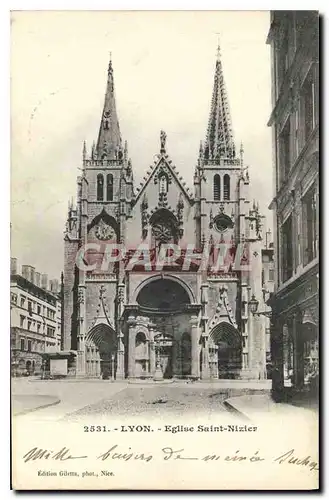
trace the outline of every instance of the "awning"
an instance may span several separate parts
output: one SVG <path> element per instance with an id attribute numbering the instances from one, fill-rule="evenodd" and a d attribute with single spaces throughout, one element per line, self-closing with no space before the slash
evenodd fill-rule
<path id="1" fill-rule="evenodd" d="M 41 356 L 45 358 L 58 359 L 63 359 L 75 356 L 77 355 L 77 352 L 72 350 L 68 350 L 70 351 L 64 351 L 50 352 L 46 352 L 40 353 Z"/>

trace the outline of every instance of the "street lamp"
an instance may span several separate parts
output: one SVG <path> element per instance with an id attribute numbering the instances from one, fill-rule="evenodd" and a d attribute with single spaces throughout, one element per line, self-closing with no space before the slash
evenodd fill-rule
<path id="1" fill-rule="evenodd" d="M 251 299 L 250 300 L 248 306 L 249 304 L 249 309 L 252 314 L 255 315 L 258 308 L 259 302 L 256 298 L 254 294 L 253 294 Z"/>
<path id="2" fill-rule="evenodd" d="M 253 294 L 248 304 L 250 312 L 251 312 L 253 316 L 260 316 L 262 315 L 267 317 L 271 317 L 272 313 L 272 311 L 270 310 L 261 311 L 257 312 L 259 302 L 256 298 L 254 294 Z"/>
<path id="3" fill-rule="evenodd" d="M 248 303 L 249 310 L 252 315 L 250 319 L 251 319 L 252 323 L 251 324 L 251 328 L 259 331 L 260 326 L 259 324 L 259 320 L 255 321 L 255 316 L 259 318 L 261 316 L 269 317 L 270 318 L 272 314 L 271 310 L 257 312 L 259 304 L 259 300 L 257 300 L 254 293 Z M 263 360 L 259 360 L 257 364 L 258 364 L 258 374 L 259 378 L 267 378 L 266 369 L 266 331 L 261 330 L 261 337 L 263 344 L 263 350 L 264 356 Z M 250 350 L 250 356 L 252 351 Z M 264 329 L 264 324 L 263 327 Z M 252 344 L 252 339 L 251 342 Z"/>

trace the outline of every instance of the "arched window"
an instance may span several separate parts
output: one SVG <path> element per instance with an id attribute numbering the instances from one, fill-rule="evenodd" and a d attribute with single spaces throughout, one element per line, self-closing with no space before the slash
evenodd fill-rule
<path id="1" fill-rule="evenodd" d="M 220 201 L 221 184 L 221 180 L 219 175 L 217 174 L 214 176 L 213 189 L 214 200 L 218 201 L 219 199 Z"/>
<path id="2" fill-rule="evenodd" d="M 135 347 L 140 347 L 138 346 L 146 344 L 146 338 L 144 333 L 142 332 L 138 332 L 135 339 Z"/>
<path id="3" fill-rule="evenodd" d="M 173 214 L 167 210 L 161 209 L 154 214 L 150 219 L 150 224 L 152 228 L 151 232 L 152 236 L 152 245 L 157 248 L 163 244 L 173 243 L 177 244 L 178 240 L 178 224 L 177 220 Z"/>
<path id="4" fill-rule="evenodd" d="M 112 201 L 113 199 L 113 176 L 112 174 L 108 174 L 107 177 L 107 186 L 106 190 L 107 196 L 107 201 Z"/>
<path id="5" fill-rule="evenodd" d="M 225 174 L 224 177 L 224 200 L 229 200 L 230 198 L 230 178 L 228 174 Z"/>
<path id="6" fill-rule="evenodd" d="M 102 174 L 98 174 L 97 177 L 97 201 L 103 201 L 104 197 L 104 188 L 103 190 L 104 184 L 104 179 Z"/>
<path id="7" fill-rule="evenodd" d="M 162 193 L 167 193 L 168 191 L 168 180 L 166 175 L 164 173 L 159 179 L 159 192 Z"/>

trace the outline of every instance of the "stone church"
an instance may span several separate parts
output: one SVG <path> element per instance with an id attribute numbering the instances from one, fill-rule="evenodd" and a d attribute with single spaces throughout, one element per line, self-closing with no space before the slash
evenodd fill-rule
<path id="1" fill-rule="evenodd" d="M 76 376 L 118 379 L 131 378 L 178 378 L 205 379 L 234 378 L 257 379 L 266 377 L 264 334 L 248 307 L 251 298 L 261 296 L 261 276 L 262 218 L 257 204 L 251 202 L 249 196 L 250 180 L 248 170 L 243 161 L 243 146 L 237 152 L 234 141 L 220 53 L 218 49 L 208 127 L 205 141 L 200 146 L 193 179 L 193 193 L 187 188 L 167 150 L 167 138 L 164 131 L 160 132 L 159 149 L 140 186 L 136 188 L 132 163 L 128 155 L 127 143 L 122 140 L 116 107 L 112 61 L 109 65 L 104 105 L 97 141 L 88 153 L 84 143 L 81 174 L 78 178 L 77 204 L 70 203 L 64 238 L 65 255 L 64 276 L 64 349 L 76 353 L 73 370 Z M 159 269 L 152 258 L 170 246 L 181 249 L 181 257 L 173 263 L 169 262 Z M 141 244 L 153 256 L 148 265 L 132 265 L 127 257 Z M 109 266 L 102 265 L 108 243 L 125 246 L 126 254 L 119 259 L 109 259 Z M 192 245 L 195 249 L 191 266 L 185 266 L 184 259 Z M 220 257 L 217 249 L 225 248 L 224 267 L 213 267 Z M 206 247 L 209 255 L 206 265 L 197 265 Z"/>

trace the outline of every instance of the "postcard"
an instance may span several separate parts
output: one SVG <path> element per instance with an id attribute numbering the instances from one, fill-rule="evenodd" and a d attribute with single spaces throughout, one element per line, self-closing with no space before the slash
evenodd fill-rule
<path id="1" fill-rule="evenodd" d="M 315 11 L 12 11 L 11 16 L 11 333 L 12 489 L 17 490 L 318 490 L 319 482 L 319 13 Z"/>

